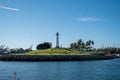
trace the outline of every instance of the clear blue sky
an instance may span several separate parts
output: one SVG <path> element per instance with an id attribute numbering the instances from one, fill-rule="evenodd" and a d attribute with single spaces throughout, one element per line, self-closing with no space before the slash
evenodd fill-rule
<path id="1" fill-rule="evenodd" d="M 120 47 L 120 0 L 0 0 L 0 45 L 5 44 L 5 45 L 10 47 L 11 48 L 21 48 L 19 47 L 27 48 L 31 45 L 33 44 L 33 49 L 35 49 L 36 45 L 43 42 L 52 42 L 54 48 L 56 42 L 55 40 L 55 36 L 56 32 L 60 32 L 60 44 L 64 47 L 68 47 L 70 43 L 74 42 L 81 38 L 84 41 L 90 40 L 94 40 L 95 42 L 95 47 L 100 48 L 98 47 L 102 47 L 102 45 L 107 46 L 113 46 L 114 43 L 116 47 Z"/>

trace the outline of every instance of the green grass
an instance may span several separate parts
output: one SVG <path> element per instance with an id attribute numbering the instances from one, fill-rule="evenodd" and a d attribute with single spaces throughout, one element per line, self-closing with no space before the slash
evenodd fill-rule
<path id="1" fill-rule="evenodd" d="M 89 55 L 91 53 L 89 52 L 84 52 L 84 53 L 80 51 L 75 50 L 66 48 L 49 48 L 51 49 L 39 50 L 34 50 L 27 53 L 25 54 L 30 55 Z"/>

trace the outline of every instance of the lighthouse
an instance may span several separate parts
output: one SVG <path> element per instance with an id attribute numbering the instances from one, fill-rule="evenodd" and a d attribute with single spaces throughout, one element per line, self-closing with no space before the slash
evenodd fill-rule
<path id="1" fill-rule="evenodd" d="M 59 33 L 57 31 L 56 36 L 56 48 L 59 48 Z"/>

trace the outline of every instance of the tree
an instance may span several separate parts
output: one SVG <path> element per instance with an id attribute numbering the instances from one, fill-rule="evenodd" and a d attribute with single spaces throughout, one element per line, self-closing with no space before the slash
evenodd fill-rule
<path id="1" fill-rule="evenodd" d="M 45 43 L 38 44 L 36 47 L 37 50 L 46 49 L 51 48 L 52 47 L 52 43 L 48 42 L 43 42 Z"/>
<path id="2" fill-rule="evenodd" d="M 9 48 L 4 45 L 0 45 L 0 51 L 1 55 L 3 53 L 8 53 L 9 52 Z"/>
<path id="3" fill-rule="evenodd" d="M 85 44 L 86 43 L 82 42 L 81 47 L 83 50 L 85 48 Z"/>
<path id="4" fill-rule="evenodd" d="M 80 47 L 82 43 L 82 39 L 79 39 L 77 42 L 77 43 Z"/>
<path id="5" fill-rule="evenodd" d="M 85 44 L 84 43 L 82 40 L 83 39 L 79 39 L 77 42 L 77 45 L 79 50 L 83 50 Z"/>
<path id="6" fill-rule="evenodd" d="M 83 41 L 81 40 L 83 39 L 79 39 L 78 41 L 70 44 L 70 48 L 72 49 L 79 50 L 83 50 L 84 47 L 85 49 L 85 45 Z"/>
<path id="7" fill-rule="evenodd" d="M 87 51 L 92 49 L 93 45 L 94 45 L 94 41 L 92 40 L 88 40 L 87 42 L 83 42 L 82 39 L 79 39 L 78 41 L 70 44 L 70 48 L 72 49 L 79 50 L 87 50 Z"/>
<path id="8" fill-rule="evenodd" d="M 70 46 L 71 49 L 74 49 L 75 48 L 75 44 L 73 43 L 71 43 Z"/>
<path id="9" fill-rule="evenodd" d="M 94 46 L 94 41 L 90 40 L 89 39 L 86 43 L 86 48 L 87 50 L 91 50 L 92 46 L 93 44 Z"/>

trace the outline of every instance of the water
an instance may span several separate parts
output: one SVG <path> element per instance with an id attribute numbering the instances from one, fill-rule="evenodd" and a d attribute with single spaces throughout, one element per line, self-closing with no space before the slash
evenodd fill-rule
<path id="1" fill-rule="evenodd" d="M 91 61 L 84 61 L 66 62 L 4 62 L 0 61 L 0 80 L 14 80 L 13 77 L 13 73 L 16 72 L 17 74 L 17 79 L 15 80 L 120 80 L 120 59 L 112 59 L 114 60 L 109 60 Z"/>

